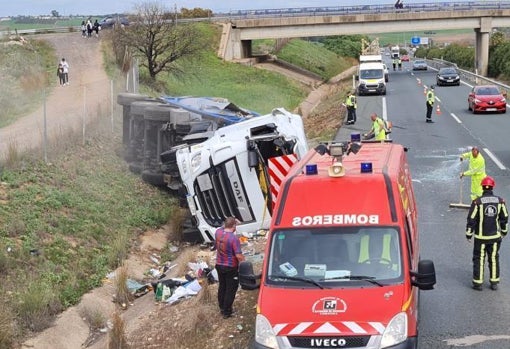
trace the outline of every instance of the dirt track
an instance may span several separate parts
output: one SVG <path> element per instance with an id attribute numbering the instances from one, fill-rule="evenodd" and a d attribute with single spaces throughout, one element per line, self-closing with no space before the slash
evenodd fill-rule
<path id="1" fill-rule="evenodd" d="M 19 151 L 38 148 L 43 144 L 46 114 L 46 125 L 48 141 L 56 142 L 69 128 L 79 132 L 90 118 L 97 116 L 101 110 L 101 115 L 107 115 L 110 108 L 110 82 L 103 68 L 100 41 L 95 38 L 88 39 L 82 38 L 80 33 L 66 33 L 64 34 L 49 34 L 37 37 L 50 42 L 54 45 L 58 59 L 65 57 L 70 66 L 69 79 L 70 85 L 64 87 L 56 86 L 53 90 L 49 91 L 46 100 L 46 112 L 43 105 L 31 114 L 24 117 L 7 127 L 0 129 L 0 158 L 5 159 L 9 148 L 13 147 Z M 55 64 L 55 74 L 50 76 L 57 79 L 56 72 L 58 60 Z M 29 36 L 28 40 L 34 39 Z"/>

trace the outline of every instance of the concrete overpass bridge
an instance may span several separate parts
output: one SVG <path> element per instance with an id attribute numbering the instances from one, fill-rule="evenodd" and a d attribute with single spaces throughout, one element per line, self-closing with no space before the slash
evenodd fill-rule
<path id="1" fill-rule="evenodd" d="M 218 54 L 225 60 L 237 60 L 252 56 L 251 45 L 254 39 L 274 39 L 381 33 L 457 29 L 473 29 L 475 37 L 475 64 L 480 75 L 487 75 L 490 34 L 495 27 L 510 27 L 510 1 L 484 1 L 482 2 L 469 2 L 408 4 L 405 8 L 396 10 L 393 5 L 365 5 L 344 7 L 307 8 L 240 11 L 217 18 L 225 24 Z"/>

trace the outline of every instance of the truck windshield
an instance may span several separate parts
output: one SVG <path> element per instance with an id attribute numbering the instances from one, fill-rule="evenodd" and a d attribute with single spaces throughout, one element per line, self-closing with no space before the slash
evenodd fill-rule
<path id="1" fill-rule="evenodd" d="M 274 233 L 270 242 L 270 252 L 268 258 L 267 283 L 272 284 L 301 287 L 315 287 L 311 280 L 318 282 L 323 288 L 337 287 L 359 287 L 360 284 L 378 286 L 402 281 L 402 266 L 401 247 L 398 230 L 393 227 L 332 227 L 330 228 L 283 230 Z"/>
<path id="2" fill-rule="evenodd" d="M 383 78 L 383 69 L 368 69 L 364 70 L 361 70 L 360 73 L 360 78 L 363 79 L 379 79 Z"/>

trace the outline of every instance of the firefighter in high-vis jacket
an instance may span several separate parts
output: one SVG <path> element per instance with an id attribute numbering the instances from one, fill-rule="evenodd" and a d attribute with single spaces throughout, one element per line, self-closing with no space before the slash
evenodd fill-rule
<path id="1" fill-rule="evenodd" d="M 473 260 L 473 289 L 481 291 L 484 278 L 485 259 L 487 258 L 489 267 L 489 279 L 492 290 L 497 290 L 500 279 L 499 253 L 502 237 L 506 236 L 508 229 L 508 212 L 505 200 L 498 196 L 493 194 L 493 188 L 496 186 L 493 177 L 487 176 L 481 182 L 481 187 L 483 190 L 483 194 L 472 202 L 467 218 L 466 233 L 466 237 L 469 242 L 474 237 Z"/>
<path id="2" fill-rule="evenodd" d="M 474 146 L 469 153 L 467 152 L 460 155 L 460 161 L 463 161 L 465 159 L 469 159 L 469 168 L 465 171 L 460 174 L 461 179 L 465 176 L 471 176 L 471 201 L 482 195 L 482 188 L 480 185 L 481 180 L 486 177 L 485 168 L 485 161 L 483 155 L 479 151 L 478 147 Z"/>

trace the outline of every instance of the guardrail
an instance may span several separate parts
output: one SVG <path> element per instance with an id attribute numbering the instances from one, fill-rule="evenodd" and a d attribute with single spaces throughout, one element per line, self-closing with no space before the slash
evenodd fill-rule
<path id="1" fill-rule="evenodd" d="M 275 17 L 312 16 L 339 15 L 368 14 L 391 13 L 450 11 L 464 11 L 491 10 L 510 9 L 510 3 L 507 1 L 466 1 L 462 2 L 444 2 L 404 4 L 403 8 L 395 8 L 395 6 L 390 4 L 378 5 L 358 5 L 352 6 L 318 7 L 287 8 L 267 9 L 239 10 L 232 10 L 227 13 L 217 13 L 213 16 L 218 19 L 223 18 L 236 19 L 268 17 L 268 18 Z"/>
<path id="2" fill-rule="evenodd" d="M 4 31 L 0 31 L 0 37 L 3 37 L 13 35 L 34 35 L 39 34 L 60 33 L 77 32 L 81 32 L 81 26 L 68 26 L 66 27 L 54 27 L 46 28 L 32 29 L 16 30 L 18 29 Z"/>
<path id="3" fill-rule="evenodd" d="M 458 72 L 462 80 L 466 81 L 466 80 L 471 82 L 476 85 L 486 84 L 495 85 L 506 92 L 510 92 L 510 86 L 499 82 L 495 80 L 485 77 L 469 71 L 458 68 L 456 64 L 451 62 L 436 58 L 431 60 L 426 60 L 428 65 L 435 69 L 439 69 L 443 67 L 455 67 Z"/>

